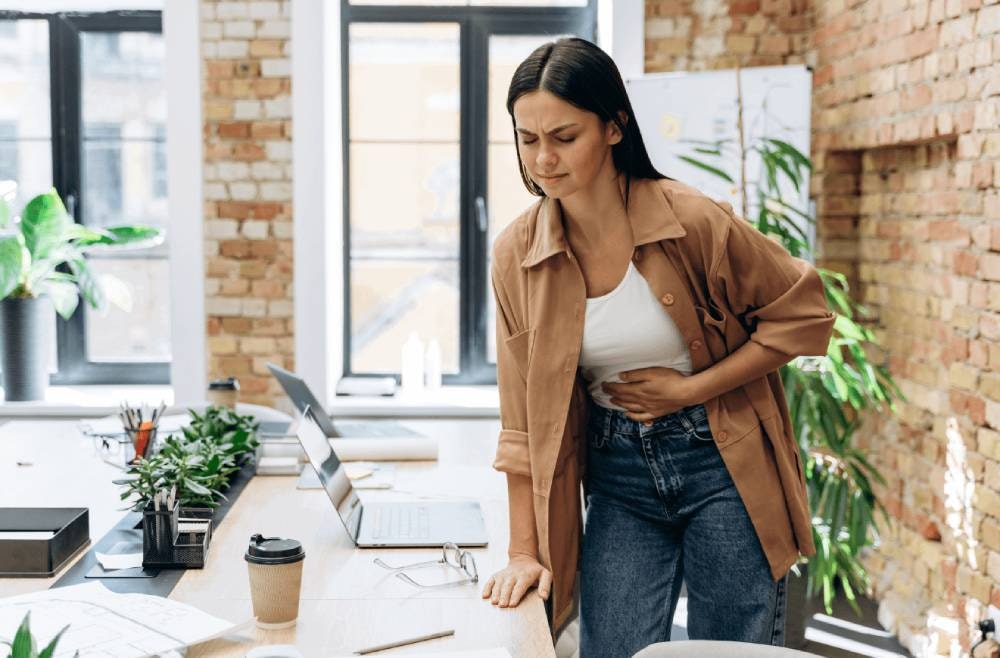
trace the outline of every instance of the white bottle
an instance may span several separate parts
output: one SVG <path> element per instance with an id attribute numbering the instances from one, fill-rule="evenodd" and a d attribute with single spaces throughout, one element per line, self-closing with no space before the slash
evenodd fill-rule
<path id="1" fill-rule="evenodd" d="M 442 376 L 441 353 L 440 345 L 436 339 L 431 338 L 428 342 L 425 354 L 424 365 L 426 388 L 430 390 L 436 390 L 440 388 L 442 384 Z"/>
<path id="2" fill-rule="evenodd" d="M 416 332 L 411 332 L 402 347 L 401 356 L 401 391 L 406 392 L 417 392 L 423 388 L 424 372 L 423 359 L 424 355 L 423 344 Z"/>

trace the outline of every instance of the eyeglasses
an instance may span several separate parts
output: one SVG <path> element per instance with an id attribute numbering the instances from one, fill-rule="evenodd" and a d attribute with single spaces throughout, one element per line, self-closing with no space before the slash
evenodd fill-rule
<path id="1" fill-rule="evenodd" d="M 474 558 L 472 554 L 458 547 L 455 543 L 448 542 L 443 545 L 442 559 L 415 563 L 396 567 L 390 565 L 378 558 L 373 559 L 375 564 L 390 571 L 396 572 L 396 577 L 414 586 L 424 589 L 431 589 L 457 586 L 469 583 L 478 583 L 478 572 Z M 430 585 L 419 583 L 403 571 L 430 567 L 436 565 L 443 565 L 462 570 L 467 577 L 459 580 Z"/>

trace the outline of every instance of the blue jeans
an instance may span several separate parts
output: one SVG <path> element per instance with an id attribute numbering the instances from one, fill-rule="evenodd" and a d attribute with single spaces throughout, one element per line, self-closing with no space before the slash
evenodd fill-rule
<path id="1" fill-rule="evenodd" d="M 688 634 L 691 639 L 729 640 L 782 646 L 784 642 L 785 578 L 775 581 L 750 518 L 715 444 L 703 405 L 695 405 L 660 418 L 648 427 L 621 412 L 605 409 L 591 402 L 588 426 L 585 490 L 587 507 L 581 566 L 581 658 L 628 657 L 650 644 L 669 640 L 672 622 L 683 579 L 688 591 Z"/>

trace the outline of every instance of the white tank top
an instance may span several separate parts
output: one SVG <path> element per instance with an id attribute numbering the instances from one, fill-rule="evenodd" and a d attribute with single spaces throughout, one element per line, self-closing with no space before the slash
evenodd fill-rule
<path id="1" fill-rule="evenodd" d="M 600 387 L 603 382 L 620 382 L 618 374 L 623 371 L 649 367 L 668 367 L 688 376 L 692 371 L 691 357 L 686 344 L 673 320 L 630 260 L 624 278 L 614 290 L 602 296 L 586 299 L 586 316 L 579 364 L 591 395 L 596 403 L 607 408 L 621 410 Z"/>

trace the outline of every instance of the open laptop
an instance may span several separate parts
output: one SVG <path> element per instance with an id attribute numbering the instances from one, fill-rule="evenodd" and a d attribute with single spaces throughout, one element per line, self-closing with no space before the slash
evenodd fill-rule
<path id="1" fill-rule="evenodd" d="M 311 464 L 351 538 L 357 547 L 439 547 L 447 542 L 470 547 L 487 546 L 488 539 L 480 507 L 477 502 L 362 502 L 311 408 L 307 406 L 299 420 L 297 436 Z"/>
<path id="2" fill-rule="evenodd" d="M 327 437 L 334 438 L 350 437 L 355 438 L 387 438 L 417 436 L 421 435 L 394 421 L 376 420 L 358 422 L 340 421 L 335 424 L 311 391 L 306 382 L 295 374 L 269 362 L 267 367 L 281 385 L 297 409 L 302 413 L 307 407 L 313 410 L 314 415 L 320 427 Z M 261 422 L 260 433 L 267 435 L 285 435 L 291 426 L 287 422 Z"/>

